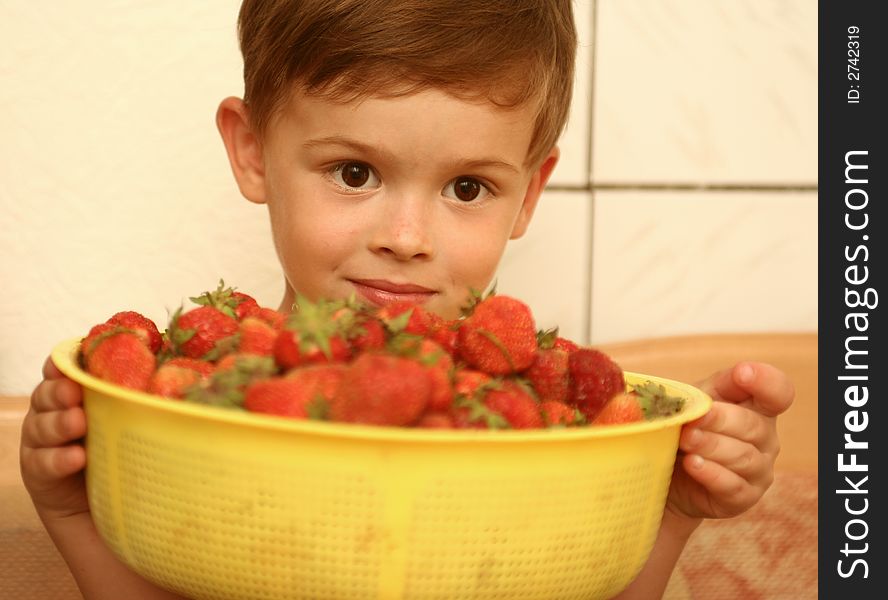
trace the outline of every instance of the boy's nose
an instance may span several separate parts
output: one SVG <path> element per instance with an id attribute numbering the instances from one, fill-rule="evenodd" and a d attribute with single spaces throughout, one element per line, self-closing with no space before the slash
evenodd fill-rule
<path id="1" fill-rule="evenodd" d="M 400 199 L 390 199 L 386 210 L 382 211 L 371 242 L 373 252 L 387 255 L 402 261 L 431 258 L 434 254 L 432 240 L 430 233 L 431 208 L 429 202 L 419 199 Z"/>

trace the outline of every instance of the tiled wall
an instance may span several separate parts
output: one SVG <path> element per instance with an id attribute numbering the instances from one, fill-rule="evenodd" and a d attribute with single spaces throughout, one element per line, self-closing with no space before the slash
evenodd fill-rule
<path id="1" fill-rule="evenodd" d="M 572 339 L 596 342 L 698 331 L 816 330 L 816 3 L 811 0 L 575 0 L 581 42 L 573 111 L 562 141 L 562 159 L 528 234 L 509 247 L 498 278 L 499 289 L 529 300 L 542 326 L 558 326 Z M 74 3 L 0 2 L 0 115 L 0 282 L 0 394 L 29 394 L 52 345 L 126 306 L 161 322 L 191 293 L 214 287 L 220 276 L 275 307 L 283 290 L 264 208 L 242 200 L 234 184 L 212 117 L 221 98 L 243 93 L 234 24 L 240 0 L 153 1 L 84 0 Z"/>
<path id="2" fill-rule="evenodd" d="M 567 336 L 593 343 L 688 333 L 739 331 L 816 331 L 817 322 L 817 3 L 809 0 L 745 0 L 725 3 L 706 0 L 575 0 L 576 13 L 581 39 L 573 114 L 561 143 L 563 160 L 526 236 L 506 252 L 499 278 L 499 289 L 529 299 L 543 326 L 559 325 Z"/>

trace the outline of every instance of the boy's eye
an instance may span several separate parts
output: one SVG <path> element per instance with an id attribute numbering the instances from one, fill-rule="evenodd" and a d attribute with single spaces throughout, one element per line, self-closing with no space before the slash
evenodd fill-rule
<path id="1" fill-rule="evenodd" d="M 485 197 L 489 192 L 487 188 L 478 180 L 470 177 L 458 177 L 448 184 L 444 193 L 447 196 L 452 197 L 463 202 L 471 202 Z"/>
<path id="2" fill-rule="evenodd" d="M 379 181 L 372 168 L 365 164 L 357 162 L 350 162 L 338 165 L 334 168 L 332 174 L 335 182 L 344 187 L 354 189 L 368 189 L 378 187 Z"/>

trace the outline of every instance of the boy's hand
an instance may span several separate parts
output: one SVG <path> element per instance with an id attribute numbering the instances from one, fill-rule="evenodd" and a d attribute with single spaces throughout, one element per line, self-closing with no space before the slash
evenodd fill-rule
<path id="1" fill-rule="evenodd" d="M 697 386 L 711 395 L 714 401 L 711 410 L 701 418 L 684 426 L 679 443 L 680 452 L 668 497 L 667 508 L 679 517 L 702 518 L 724 518 L 739 515 L 754 505 L 772 483 L 774 476 L 774 464 L 779 448 L 775 417 L 788 409 L 794 398 L 794 386 L 783 372 L 768 364 L 753 362 L 740 362 L 732 368 L 714 374 Z"/>
<path id="2" fill-rule="evenodd" d="M 43 367 L 43 380 L 32 393 L 30 408 L 23 421 L 20 454 L 20 464 L 23 481 L 39 514 L 44 521 L 58 519 L 89 511 L 83 472 L 86 460 L 84 447 L 77 441 L 86 434 L 86 420 L 82 405 L 82 392 L 80 386 L 63 375 L 48 358 Z"/>

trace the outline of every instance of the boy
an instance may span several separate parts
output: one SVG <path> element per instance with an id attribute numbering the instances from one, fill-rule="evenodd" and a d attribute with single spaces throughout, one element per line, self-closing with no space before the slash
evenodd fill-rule
<path id="1" fill-rule="evenodd" d="M 487 288 L 508 240 L 523 235 L 558 157 L 556 141 L 567 118 L 576 39 L 569 0 L 244 0 L 239 21 L 245 80 L 245 99 L 228 98 L 219 105 L 217 121 L 239 189 L 248 200 L 268 205 L 275 245 L 286 278 L 281 310 L 289 310 L 297 292 L 312 298 L 345 296 L 354 292 L 375 305 L 400 300 L 417 301 L 448 318 L 456 317 L 470 290 Z M 765 363 L 742 363 L 699 384 L 717 400 L 711 412 L 682 431 L 681 450 L 657 542 L 646 566 L 620 598 L 660 598 L 684 544 L 703 518 L 733 517 L 754 505 L 770 484 L 778 445 L 774 420 L 792 403 L 792 386 L 783 374 Z M 176 598 L 126 569 L 101 542 L 90 517 L 83 480 L 84 450 L 77 442 L 86 432 L 80 389 L 48 361 L 23 426 L 21 456 L 23 478 L 43 522 L 87 598 Z"/>

